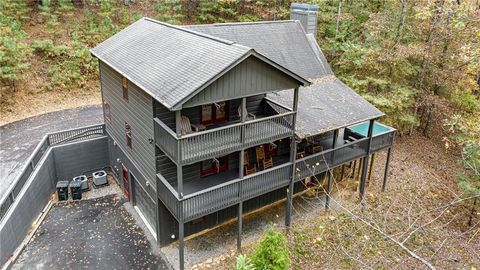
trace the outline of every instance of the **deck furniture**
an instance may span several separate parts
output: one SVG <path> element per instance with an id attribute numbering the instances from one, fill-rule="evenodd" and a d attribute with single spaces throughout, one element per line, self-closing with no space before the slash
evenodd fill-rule
<path id="1" fill-rule="evenodd" d="M 244 166 L 248 166 L 249 164 L 249 155 L 247 150 L 245 150 L 244 153 L 244 157 L 243 164 Z"/>
<path id="2" fill-rule="evenodd" d="M 255 147 L 256 155 L 256 161 L 259 167 L 260 167 L 261 162 L 265 159 L 265 153 L 263 145 L 262 145 Z"/>
<path id="3" fill-rule="evenodd" d="M 263 163 L 263 170 L 270 168 L 274 167 L 273 166 L 273 164 L 272 157 L 271 157 L 264 159 L 262 163 Z"/>
<path id="4" fill-rule="evenodd" d="M 246 175 L 250 175 L 256 173 L 256 164 L 252 164 L 254 165 L 250 167 L 247 165 L 243 168 L 245 168 L 245 173 Z"/>
<path id="5" fill-rule="evenodd" d="M 296 154 L 296 158 L 299 159 L 305 157 L 305 150 L 303 149 L 299 150 L 301 149 L 299 149 Z"/>
<path id="6" fill-rule="evenodd" d="M 191 123 L 189 118 L 185 116 L 182 116 L 181 119 L 181 134 L 184 135 L 190 134 L 192 133 L 201 131 L 206 129 L 206 127 L 205 126 L 200 124 L 200 125 L 193 124 Z"/>

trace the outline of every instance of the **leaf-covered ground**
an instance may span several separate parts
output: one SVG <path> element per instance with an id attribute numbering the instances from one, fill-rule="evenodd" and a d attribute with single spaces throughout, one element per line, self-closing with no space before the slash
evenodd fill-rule
<path id="1" fill-rule="evenodd" d="M 323 197 L 306 194 L 295 199 L 293 225 L 292 229 L 287 233 L 292 269 L 428 269 L 425 265 L 410 255 L 398 243 L 403 243 L 406 248 L 427 261 L 438 269 L 476 269 L 480 266 L 480 215 L 476 212 L 471 226 L 467 225 L 472 200 L 461 201 L 462 193 L 457 186 L 456 173 L 461 169 L 452 150 L 446 150 L 442 145 L 415 133 L 410 137 L 397 137 L 390 169 L 387 191 L 382 193 L 383 168 L 386 154 L 382 153 L 376 157 L 373 176 L 371 182 L 367 188 L 367 200 L 364 207 L 360 207 L 356 183 L 351 178 L 336 182 L 334 190 L 334 204 L 331 211 L 326 212 L 323 207 Z M 235 257 L 230 254 L 226 254 L 197 267 L 197 269 L 234 269 Z M 259 215 L 256 219 L 263 219 L 270 216 L 271 221 L 277 224 L 277 228 L 285 232 L 283 225 L 284 203 Z M 247 233 L 244 247 L 244 251 L 247 255 L 255 249 L 260 237 L 250 238 Z M 214 237 L 215 232 L 209 232 L 206 237 Z M 397 243 L 385 237 L 391 236 Z M 192 239 L 187 245 L 195 245 Z M 230 227 L 235 230 L 235 222 Z M 335 179 L 339 180 L 338 170 Z M 265 228 L 261 227 L 258 234 Z"/>

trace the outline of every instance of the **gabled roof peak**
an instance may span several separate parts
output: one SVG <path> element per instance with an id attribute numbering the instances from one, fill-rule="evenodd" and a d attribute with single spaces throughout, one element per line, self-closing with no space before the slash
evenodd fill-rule
<path id="1" fill-rule="evenodd" d="M 167 23 L 156 20 L 151 18 L 145 17 L 141 19 L 151 22 L 159 24 L 168 27 L 181 31 L 182 31 L 199 36 L 206 38 L 223 43 L 227 45 L 231 45 L 236 44 L 235 42 L 225 39 L 206 34 L 192 30 L 181 27 Z M 242 45 L 237 44 L 237 45 L 242 46 Z"/>
<path id="2" fill-rule="evenodd" d="M 270 24 L 280 24 L 291 23 L 295 23 L 298 21 L 296 20 L 269 20 L 267 21 L 262 21 L 242 22 L 232 22 L 220 23 L 206 24 L 202 24 L 188 25 L 191 26 L 234 26 L 251 25 Z"/>

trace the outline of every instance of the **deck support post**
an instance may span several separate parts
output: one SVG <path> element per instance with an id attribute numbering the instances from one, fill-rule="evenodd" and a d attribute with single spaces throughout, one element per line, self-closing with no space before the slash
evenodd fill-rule
<path id="1" fill-rule="evenodd" d="M 184 270 L 184 222 L 180 220 L 179 223 L 179 268 L 180 270 Z"/>
<path id="2" fill-rule="evenodd" d="M 368 133 L 367 138 L 368 136 L 367 151 L 366 156 L 363 158 L 361 174 L 360 185 L 360 195 L 359 193 L 360 201 L 363 202 L 364 201 L 365 191 L 366 179 L 369 160 L 371 141 L 372 143 L 373 126 L 374 128 L 375 121 L 373 118 L 369 123 Z"/>
<path id="3" fill-rule="evenodd" d="M 386 163 L 385 165 L 384 176 L 382 188 L 382 192 L 385 192 L 386 188 L 388 174 L 389 164 L 391 156 L 392 147 L 389 147 L 387 153 Z"/>
<path id="4" fill-rule="evenodd" d="M 241 254 L 241 240 L 243 220 L 243 200 L 238 205 L 238 214 L 237 221 L 238 225 L 237 232 L 237 252 Z M 244 155 L 245 151 L 244 147 L 240 151 L 239 164 L 239 179 L 243 179 L 244 175 L 244 160 L 245 156 Z M 241 123 L 245 123 L 246 119 L 247 112 L 246 107 L 246 98 L 242 98 L 241 103 L 241 112 L 240 119 Z M 245 139 L 245 125 L 242 125 L 241 136 L 241 142 L 243 147 L 244 143 Z M 241 180 L 239 183 L 238 197 L 242 200 L 242 192 L 243 186 Z"/>
<path id="5" fill-rule="evenodd" d="M 327 177 L 327 189 L 325 201 L 325 209 L 327 210 L 329 209 L 330 199 L 332 189 L 332 185 L 333 169 L 328 166 Z M 332 146 L 333 152 L 332 150 L 331 160 L 331 164 L 332 166 L 335 162 L 334 163 L 335 150 L 338 138 L 338 129 L 336 130 L 334 130 Z"/>
<path id="6" fill-rule="evenodd" d="M 294 114 L 293 113 L 291 127 L 292 125 L 292 132 L 290 148 L 290 156 L 291 168 L 292 168 L 290 181 L 287 190 L 286 212 L 285 219 L 285 225 L 288 229 L 291 224 L 291 215 L 293 204 L 294 183 L 296 170 L 295 165 L 297 149 L 297 145 L 295 131 L 295 126 L 298 107 L 299 91 L 298 87 L 294 89 L 293 102 L 292 106 Z"/>
<path id="7" fill-rule="evenodd" d="M 182 165 L 181 144 L 179 141 L 177 144 L 177 185 L 178 197 L 180 200 L 183 196 L 183 178 Z M 181 136 L 181 110 L 177 110 L 179 111 L 175 111 L 176 127 L 176 133 L 178 138 L 182 137 Z"/>
<path id="8" fill-rule="evenodd" d="M 332 188 L 332 176 L 333 172 L 332 170 L 328 170 L 327 173 L 327 190 L 325 202 L 325 209 L 329 211 L 330 199 Z"/>
<path id="9" fill-rule="evenodd" d="M 243 202 L 240 202 L 238 205 L 238 222 L 237 241 L 237 252 L 240 254 L 242 252 L 241 247 L 241 240 L 243 220 Z"/>
<path id="10" fill-rule="evenodd" d="M 375 153 L 371 154 L 371 159 L 369 171 L 368 175 L 367 186 L 370 186 L 372 174 L 375 158 Z"/>

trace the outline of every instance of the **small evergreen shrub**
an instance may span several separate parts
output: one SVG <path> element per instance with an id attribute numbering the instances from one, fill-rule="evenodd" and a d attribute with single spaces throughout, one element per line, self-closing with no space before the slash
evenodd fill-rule
<path id="1" fill-rule="evenodd" d="M 252 257 L 252 262 L 256 270 L 287 270 L 291 262 L 289 258 L 288 253 L 285 236 L 280 232 L 276 231 L 272 228 L 269 228 Z"/>
<path id="2" fill-rule="evenodd" d="M 242 254 L 237 257 L 235 270 L 255 270 L 255 268 L 251 261 L 250 260 L 246 255 L 242 255 Z"/>

